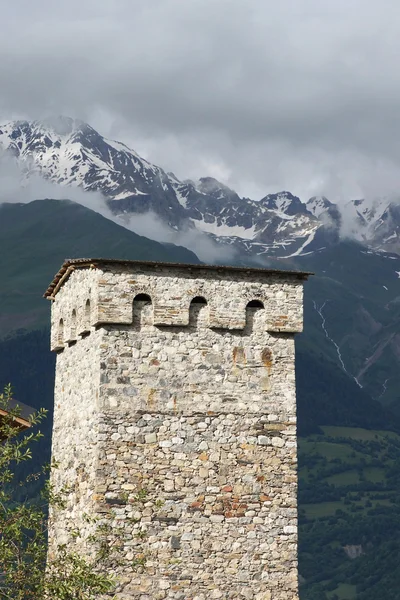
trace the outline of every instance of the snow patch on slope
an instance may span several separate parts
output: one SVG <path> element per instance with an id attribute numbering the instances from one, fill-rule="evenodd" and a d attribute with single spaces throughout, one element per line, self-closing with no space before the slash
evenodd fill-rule
<path id="1" fill-rule="evenodd" d="M 293 253 L 287 256 L 281 258 L 289 258 L 302 255 L 304 249 L 314 240 L 317 229 L 314 229 L 309 235 L 303 244 Z"/>
<path id="2" fill-rule="evenodd" d="M 218 224 L 217 220 L 213 223 L 208 223 L 203 220 L 190 219 L 198 230 L 218 236 L 222 237 L 229 236 L 238 237 L 247 240 L 252 240 L 255 236 L 255 225 L 249 228 L 238 226 L 229 226 L 224 223 Z"/>

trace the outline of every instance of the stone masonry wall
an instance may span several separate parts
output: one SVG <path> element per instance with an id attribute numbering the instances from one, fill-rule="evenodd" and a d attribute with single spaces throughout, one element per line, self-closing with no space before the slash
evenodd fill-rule
<path id="1" fill-rule="evenodd" d="M 96 471 L 99 451 L 98 426 L 99 415 L 98 408 L 98 393 L 100 374 L 98 343 L 101 333 L 93 331 L 90 336 L 80 340 L 78 344 L 69 347 L 57 356 L 52 447 L 52 459 L 58 463 L 58 467 L 51 470 L 51 481 L 57 491 L 61 492 L 66 504 L 66 510 L 54 509 L 50 511 L 49 535 L 50 553 L 54 552 L 53 541 L 60 544 L 71 543 L 74 538 L 74 533 L 77 529 L 83 534 L 83 539 L 79 538 L 73 543 L 86 550 L 85 538 L 94 531 L 94 527 L 84 523 L 83 518 L 96 512 L 94 492 L 96 485 Z"/>
<path id="2" fill-rule="evenodd" d="M 110 550 L 108 568 L 118 574 L 118 598 L 205 600 L 209 598 L 281 600 L 297 600 L 297 501 L 294 333 L 302 328 L 302 283 L 293 276 L 214 272 L 180 269 L 112 267 L 90 271 L 92 299 L 91 327 L 74 341 L 57 339 L 58 355 L 56 393 L 56 415 L 53 442 L 54 458 L 64 460 L 63 479 L 73 483 L 80 493 L 69 497 L 67 510 L 55 514 L 50 537 L 57 541 L 77 526 L 87 534 L 93 531 L 84 519 L 84 512 L 91 511 L 107 525 L 106 541 Z M 53 327 L 63 318 L 65 333 L 75 300 L 81 313 L 87 292 L 86 269 L 73 273 L 55 297 Z M 264 307 L 245 307 L 251 300 L 263 301 Z M 200 295 L 208 304 L 190 301 Z"/>

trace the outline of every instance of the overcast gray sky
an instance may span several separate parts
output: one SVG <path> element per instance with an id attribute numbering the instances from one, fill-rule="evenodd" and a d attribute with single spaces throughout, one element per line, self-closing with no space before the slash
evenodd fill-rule
<path id="1" fill-rule="evenodd" d="M 46 0 L 0 0 L 0 120 L 18 117 L 39 118 L 57 113 L 85 119 L 103 134 L 121 140 L 152 161 L 182 178 L 212 175 L 255 199 L 266 193 L 287 189 L 303 197 L 322 192 L 333 200 L 355 196 L 396 193 L 400 188 L 400 4 L 395 0 L 175 0 L 69 0 L 65 3 Z"/>

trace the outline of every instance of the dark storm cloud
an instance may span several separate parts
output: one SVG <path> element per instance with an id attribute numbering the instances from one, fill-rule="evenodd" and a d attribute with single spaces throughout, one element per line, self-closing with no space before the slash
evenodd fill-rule
<path id="1" fill-rule="evenodd" d="M 88 120 L 103 133 L 122 139 L 151 160 L 185 178 L 210 174 L 221 178 L 250 196 L 286 188 L 301 195 L 324 193 L 335 198 L 378 193 L 393 193 L 400 188 L 400 128 L 399 124 L 400 78 L 396 75 L 400 52 L 400 10 L 394 0 L 335 0 L 283 0 L 279 3 L 261 0 L 117 0 L 111 3 L 104 0 L 71 0 L 67 3 L 22 0 L 4 4 L 0 33 L 0 111 L 3 118 L 19 116 L 40 117 L 59 112 Z"/>

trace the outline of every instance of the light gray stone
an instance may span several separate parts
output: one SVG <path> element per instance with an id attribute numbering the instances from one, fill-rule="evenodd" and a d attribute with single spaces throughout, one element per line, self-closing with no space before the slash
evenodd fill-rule
<path id="1" fill-rule="evenodd" d="M 259 436 L 258 439 L 258 443 L 261 445 L 271 445 L 271 439 L 265 436 Z"/>
<path id="2" fill-rule="evenodd" d="M 273 437 L 271 441 L 272 445 L 272 446 L 276 447 L 281 448 L 285 445 L 285 441 L 281 438 L 277 437 Z"/>

